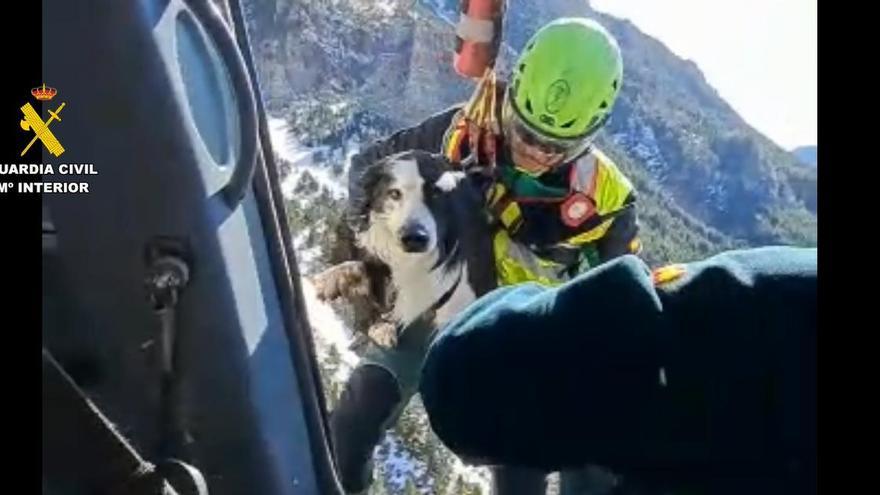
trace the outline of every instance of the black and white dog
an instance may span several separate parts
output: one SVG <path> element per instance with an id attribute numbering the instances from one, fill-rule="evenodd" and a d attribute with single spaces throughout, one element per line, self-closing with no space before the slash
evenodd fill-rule
<path id="1" fill-rule="evenodd" d="M 457 170 L 441 155 L 420 151 L 409 151 L 392 155 L 370 165 L 354 179 L 349 204 L 355 241 L 365 254 L 362 259 L 341 263 L 319 274 L 314 280 L 317 294 L 323 300 L 366 295 L 389 289 L 394 293 L 390 316 L 394 324 L 406 325 L 427 311 L 435 311 L 435 326 L 441 326 L 480 296 L 496 287 L 496 282 L 489 224 L 484 214 L 482 197 L 476 184 L 463 172 Z M 386 330 L 383 345 L 393 345 L 393 336 L 388 336 Z M 375 280 L 382 273 L 388 275 L 384 281 Z"/>

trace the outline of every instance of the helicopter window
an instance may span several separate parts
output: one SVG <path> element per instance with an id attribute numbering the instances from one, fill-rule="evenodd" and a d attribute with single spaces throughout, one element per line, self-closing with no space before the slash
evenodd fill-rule
<path id="1" fill-rule="evenodd" d="M 207 37 L 202 35 L 188 12 L 184 11 L 178 14 L 176 21 L 178 59 L 183 83 L 196 127 L 215 163 L 219 166 L 226 166 L 230 161 L 230 155 L 238 152 L 229 148 L 232 146 L 238 147 L 236 140 L 229 137 L 239 134 L 229 130 L 238 120 L 232 116 L 234 106 L 231 84 L 223 70 L 215 61 L 219 58 L 214 47 L 208 45 Z"/>
<path id="2" fill-rule="evenodd" d="M 312 278 L 330 267 L 353 258 L 353 237 L 343 224 L 348 192 L 348 173 L 352 156 L 377 139 L 385 138 L 400 128 L 416 125 L 426 117 L 469 97 L 472 84 L 467 80 L 450 74 L 453 26 L 432 14 L 421 2 L 334 1 L 330 2 L 280 2 L 277 7 L 251 0 L 242 1 L 254 62 L 263 97 L 299 268 L 320 369 L 327 411 L 332 411 L 369 343 L 369 335 L 354 330 L 366 330 L 374 321 L 365 301 L 324 303 L 318 300 Z M 394 494 L 409 485 L 423 492 L 443 493 L 441 485 L 456 483 L 487 493 L 487 478 L 481 470 L 466 469 L 434 436 L 416 396 L 375 451 L 373 491 L 383 488 Z M 456 6 L 445 15 L 456 18 Z"/>

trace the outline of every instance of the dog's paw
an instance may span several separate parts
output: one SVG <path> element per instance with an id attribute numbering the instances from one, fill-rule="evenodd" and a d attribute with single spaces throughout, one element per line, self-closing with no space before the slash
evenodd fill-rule
<path id="1" fill-rule="evenodd" d="M 396 346 L 398 337 L 397 332 L 397 327 L 393 323 L 385 321 L 380 321 L 371 326 L 368 330 L 368 334 L 375 343 L 385 348 L 392 348 Z"/>
<path id="2" fill-rule="evenodd" d="M 322 301 L 331 301 L 340 298 L 351 298 L 355 296 L 369 296 L 369 283 L 364 264 L 359 261 L 348 261 L 332 267 L 316 275 L 312 280 L 316 293 L 317 298 Z"/>

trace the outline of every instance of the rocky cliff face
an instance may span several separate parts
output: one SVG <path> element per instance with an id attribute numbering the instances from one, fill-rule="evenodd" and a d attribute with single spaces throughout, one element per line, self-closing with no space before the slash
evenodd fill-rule
<path id="1" fill-rule="evenodd" d="M 332 227 L 344 206 L 346 164 L 357 147 L 468 98 L 474 85 L 453 72 L 454 23 L 458 16 L 458 0 L 245 0 L 244 6 L 262 94 L 273 122 L 273 139 L 286 180 L 289 216 L 301 262 L 307 274 L 321 268 L 334 248 Z M 652 264 L 697 259 L 737 245 L 772 243 L 816 244 L 817 177 L 815 168 L 807 167 L 746 124 L 705 80 L 697 65 L 678 57 L 629 22 L 594 12 L 584 0 L 518 0 L 509 2 L 499 72 L 503 78 L 528 38 L 545 22 L 563 15 L 597 16 L 618 38 L 625 58 L 624 86 L 611 120 L 596 142 L 630 176 L 638 191 L 640 220 L 646 260 Z M 485 493 L 485 471 L 466 472 L 432 435 L 416 400 L 377 452 L 376 483 L 369 493 Z M 344 364 L 345 342 L 318 337 L 317 341 L 329 405 L 334 403 L 352 363 Z M 332 310 L 311 301 L 309 314 L 332 314 Z"/>
<path id="2" fill-rule="evenodd" d="M 617 36 L 626 59 L 624 88 L 604 137 L 613 158 L 625 155 L 636 169 L 628 170 L 633 175 L 644 173 L 656 189 L 705 226 L 747 243 L 785 242 L 815 244 L 816 175 L 798 164 L 796 158 L 754 130 L 708 85 L 696 64 L 681 59 L 630 23 L 593 11 L 587 2 L 572 0 L 525 0 L 510 3 L 505 21 L 505 44 L 499 64 L 501 76 L 534 31 L 548 20 L 565 15 L 594 15 Z M 297 133 L 343 142 L 366 133 L 378 135 L 404 125 L 412 125 L 435 112 L 467 98 L 474 84 L 454 74 L 451 62 L 458 2 L 438 0 L 369 2 L 364 0 L 253 0 L 247 5 L 251 36 L 269 112 L 289 117 Z M 317 105 L 322 111 L 303 119 Z"/>

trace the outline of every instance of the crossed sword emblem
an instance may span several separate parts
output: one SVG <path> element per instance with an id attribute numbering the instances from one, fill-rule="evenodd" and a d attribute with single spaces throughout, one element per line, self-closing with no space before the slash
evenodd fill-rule
<path id="1" fill-rule="evenodd" d="M 20 108 L 24 115 L 24 119 L 20 121 L 21 128 L 26 131 L 33 130 L 36 134 L 19 156 L 23 156 L 38 139 L 42 141 L 47 148 L 54 156 L 58 157 L 65 151 L 63 147 L 54 135 L 49 129 L 49 125 L 55 120 L 62 121 L 58 115 L 67 103 L 62 103 L 55 111 L 49 110 L 51 116 L 45 123 L 30 104 L 31 103 L 27 103 Z"/>

